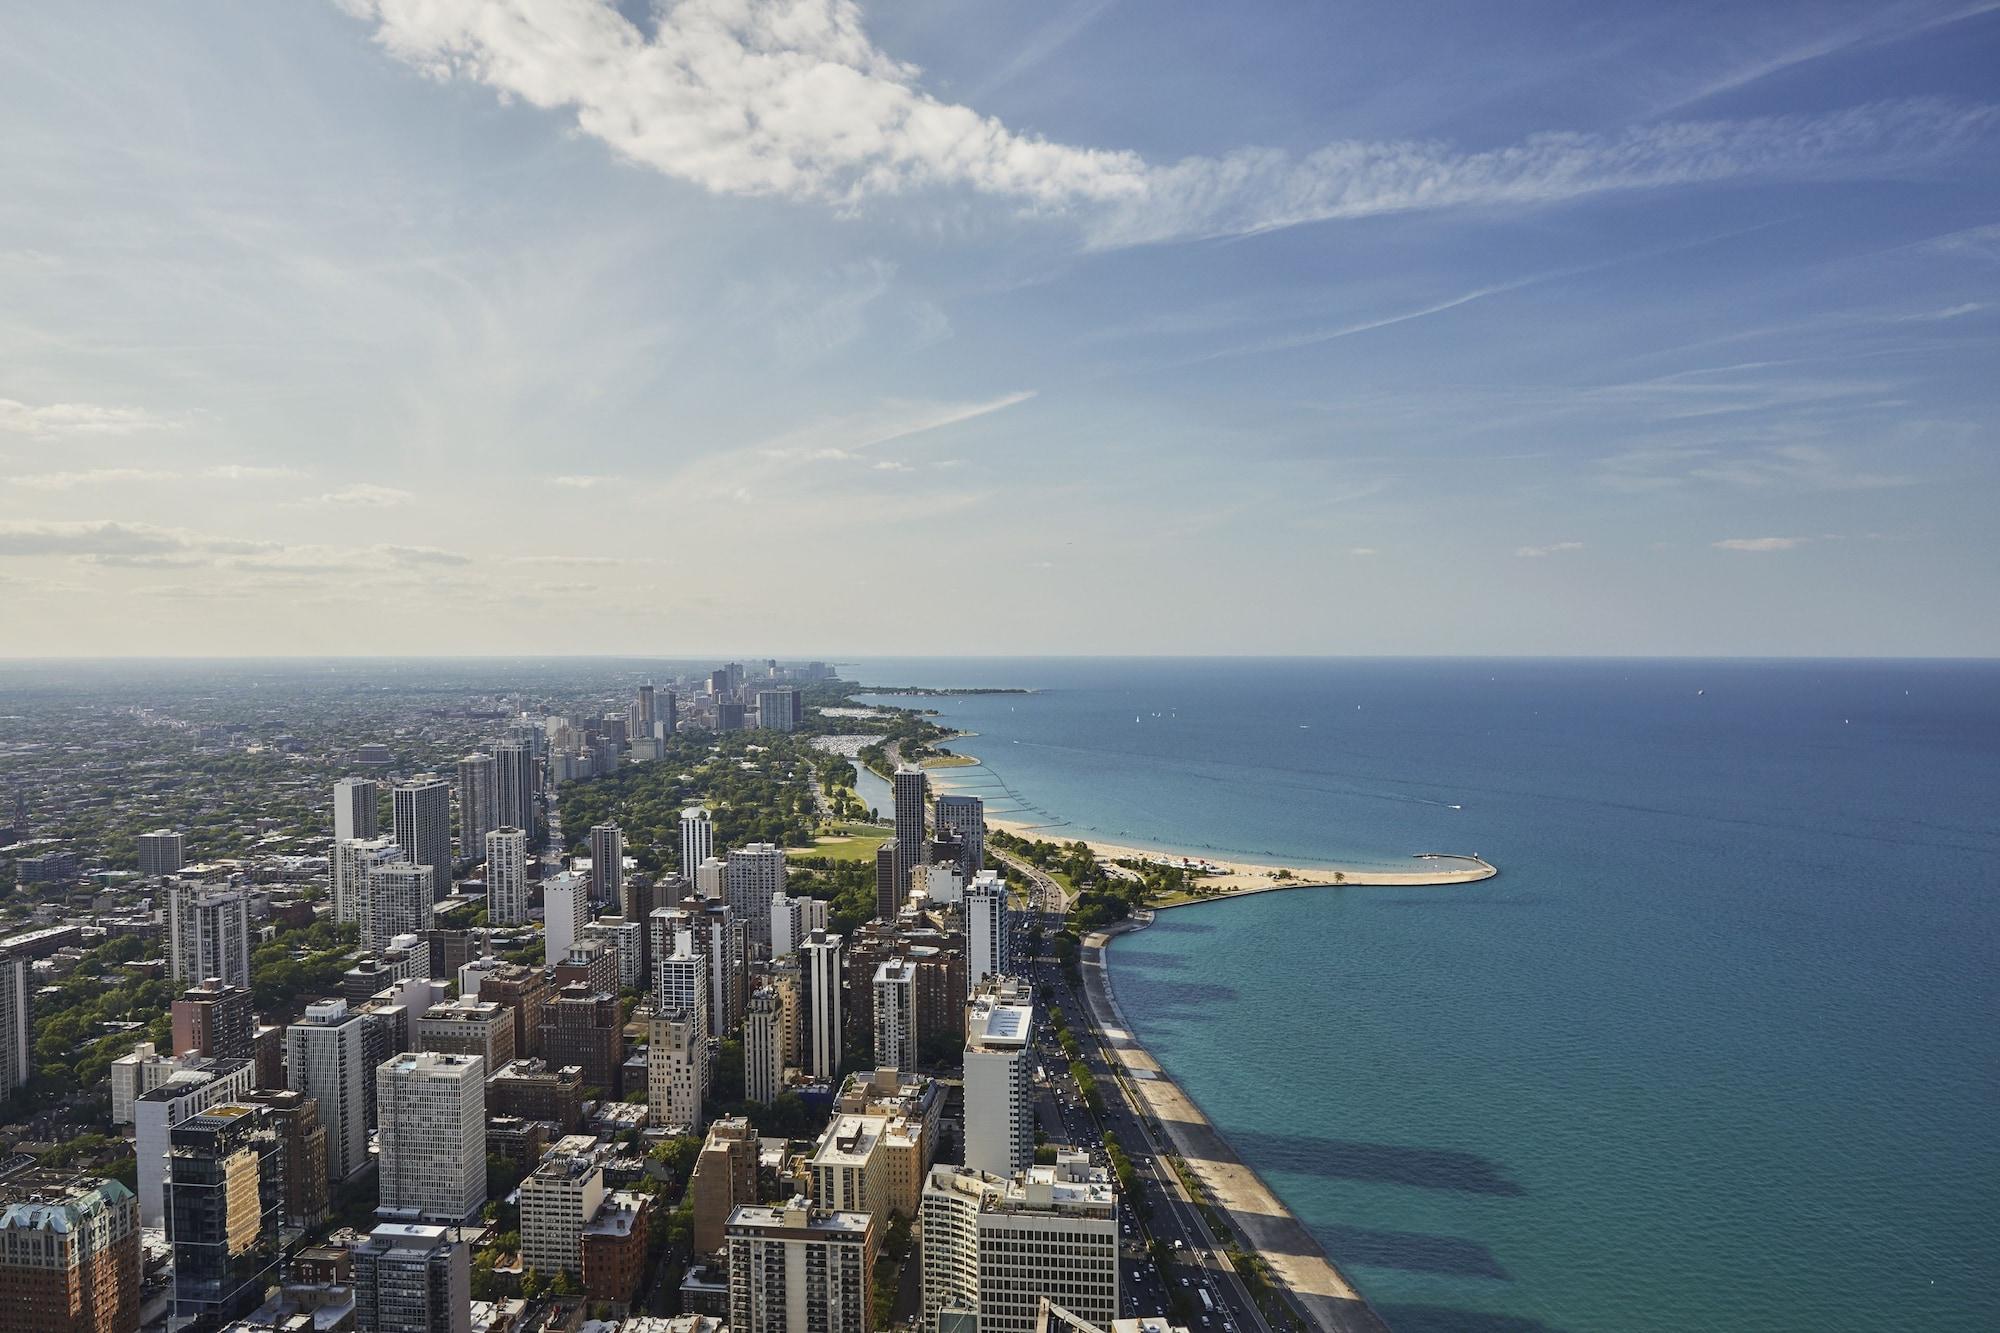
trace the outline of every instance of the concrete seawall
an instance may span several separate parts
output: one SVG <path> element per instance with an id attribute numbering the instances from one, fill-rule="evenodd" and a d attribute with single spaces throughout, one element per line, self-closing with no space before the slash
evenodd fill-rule
<path id="1" fill-rule="evenodd" d="M 1138 1043 L 1117 1004 L 1106 966 L 1107 947 L 1115 935 L 1144 927 L 1147 919 L 1123 922 L 1085 937 L 1081 949 L 1082 976 L 1091 1019 L 1140 1103 L 1140 1110 L 1164 1129 L 1173 1146 L 1246 1247 L 1261 1254 L 1275 1278 L 1323 1333 L 1389 1333 L 1386 1325 L 1323 1252 L 1317 1241 L 1249 1166 L 1242 1162 L 1199 1108 L 1167 1076 L 1155 1059 Z M 1306 885 L 1272 885 L 1273 889 Z"/>

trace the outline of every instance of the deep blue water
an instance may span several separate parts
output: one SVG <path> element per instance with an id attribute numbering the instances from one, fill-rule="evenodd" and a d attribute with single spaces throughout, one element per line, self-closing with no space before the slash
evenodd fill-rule
<path id="1" fill-rule="evenodd" d="M 1015 661 L 865 663 L 870 681 L 1038 687 L 1040 694 L 937 700 L 991 770 L 961 770 L 967 789 L 1103 837 L 1298 861 L 1396 861 L 1419 850 L 1479 851 L 1502 868 L 1497 880 L 1452 888 L 1303 890 L 1177 910 L 1112 950 L 1113 982 L 1138 1033 L 1402 1333 L 1610 1330 L 1991 1330 L 2000 1320 L 2000 664 L 1915 662 Z"/>

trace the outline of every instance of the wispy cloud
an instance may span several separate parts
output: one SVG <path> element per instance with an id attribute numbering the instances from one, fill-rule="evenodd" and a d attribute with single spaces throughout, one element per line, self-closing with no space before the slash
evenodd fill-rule
<path id="1" fill-rule="evenodd" d="M 281 466 L 226 464 L 205 468 L 201 476 L 209 479 L 232 481 L 257 481 L 295 479 L 306 476 L 302 470 Z"/>
<path id="2" fill-rule="evenodd" d="M 1719 540 L 1711 544 L 1717 549 L 1736 552 L 1759 553 L 1789 551 L 1807 543 L 1812 539 L 1801 537 L 1773 536 L 1750 538 L 1732 538 Z"/>
<path id="3" fill-rule="evenodd" d="M 1339 142 L 1302 156 L 1263 147 L 1154 165 L 1132 151 L 1057 144 L 921 90 L 920 71 L 875 47 L 852 0 L 689 0 L 657 9 L 650 34 L 602 0 L 341 0 L 345 8 L 372 23 L 383 50 L 436 78 L 471 80 L 537 107 L 571 113 L 578 128 L 632 161 L 717 193 L 816 199 L 846 207 L 917 189 L 958 187 L 1014 201 L 1031 213 L 1074 215 L 1093 246 L 1116 246 L 1258 232 L 1309 222 L 1470 205 L 1531 206 L 1599 193 L 1749 178 L 1796 178 L 1845 172 L 1887 160 L 1931 159 L 1977 143 L 1995 130 L 1996 109 L 1924 100 L 1878 103 L 1832 113 L 1641 125 L 1618 134 L 1544 133 L 1506 147 L 1470 153 L 1439 142 Z"/>
<path id="4" fill-rule="evenodd" d="M 179 474 L 169 471 L 132 468 L 101 468 L 77 471 L 22 475 L 6 478 L 10 485 L 44 491 L 62 491 L 98 485 L 171 482 L 179 479 Z"/>
<path id="5" fill-rule="evenodd" d="M 573 474 L 553 477 L 553 484 L 562 488 L 586 490 L 616 481 L 617 478 L 607 475 Z"/>
<path id="6" fill-rule="evenodd" d="M 312 506 L 353 507 L 389 507 L 407 504 L 415 499 L 414 494 L 406 490 L 369 483 L 356 483 L 300 502 Z"/>
<path id="7" fill-rule="evenodd" d="M 113 436 L 173 428 L 177 423 L 170 419 L 142 409 L 82 403 L 56 403 L 34 406 L 10 398 L 0 398 L 0 433 L 17 434 L 42 439 L 97 435 Z"/>
<path id="8" fill-rule="evenodd" d="M 1514 553 L 1517 557 L 1528 558 L 1540 558 L 1582 550 L 1585 546 L 1584 542 L 1571 540 L 1536 546 L 1523 546 L 1516 549 Z"/>
<path id="9" fill-rule="evenodd" d="M 106 520 L 58 521 L 0 520 L 0 556 L 136 557 L 194 553 L 219 554 L 266 554 L 280 549 L 276 544 L 221 537 L 148 524 Z"/>

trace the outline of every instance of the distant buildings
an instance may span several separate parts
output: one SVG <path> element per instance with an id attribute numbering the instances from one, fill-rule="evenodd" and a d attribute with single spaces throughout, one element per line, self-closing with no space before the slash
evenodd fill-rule
<path id="1" fill-rule="evenodd" d="M 333 784 L 333 817 L 335 842 L 374 839 L 378 833 L 379 809 L 379 786 L 372 778 L 342 778 Z"/>
<path id="2" fill-rule="evenodd" d="M 362 1333 L 472 1333 L 469 1252 L 464 1242 L 453 1241 L 443 1226 L 410 1224 L 380 1224 L 351 1252 L 355 1304 L 355 1328 Z"/>
<path id="3" fill-rule="evenodd" d="M 584 877 L 573 872 L 564 872 L 545 881 L 543 887 L 546 963 L 553 965 L 566 959 L 588 920 L 589 885 Z"/>
<path id="4" fill-rule="evenodd" d="M 968 1007 L 964 1068 L 964 1162 L 968 1169 L 1005 1177 L 1027 1168 L 1033 1161 L 1033 1108 L 1030 1069 L 1034 1014 L 1031 991 L 1025 983 L 1002 981 L 980 985 Z"/>
<path id="5" fill-rule="evenodd" d="M 138 835 L 137 848 L 139 871 L 142 876 L 155 877 L 177 874 L 184 864 L 184 841 L 182 833 L 161 829 Z"/>
<path id="6" fill-rule="evenodd" d="M 690 1130 L 700 1125 L 709 1085 L 709 1057 L 708 1036 L 698 1011 L 671 1010 L 652 1014 L 647 1021 L 649 1041 L 647 1055 L 649 1122 L 656 1127 L 679 1127 Z"/>
<path id="7" fill-rule="evenodd" d="M 782 732 L 793 732 L 804 719 L 801 691 L 793 688 L 759 689 L 755 696 L 760 728 Z"/>
<path id="8" fill-rule="evenodd" d="M 495 826 L 519 828 L 524 831 L 531 845 L 538 844 L 538 807 L 539 781 L 537 756 L 533 744 L 524 740 L 511 740 L 494 746 L 495 774 Z"/>
<path id="9" fill-rule="evenodd" d="M 451 820 L 451 785 L 433 774 L 426 774 L 398 785 L 392 792 L 394 838 L 411 864 L 429 868 L 434 898 L 448 896 L 452 887 Z"/>
<path id="10" fill-rule="evenodd" d="M 473 1217 L 486 1202 L 484 1061 L 480 1056 L 428 1051 L 398 1055 L 376 1070 L 379 1129 L 379 1212 L 419 1221 L 457 1224 Z"/>
<path id="11" fill-rule="evenodd" d="M 918 1010 L 916 965 L 906 958 L 891 958 L 879 964 L 873 979 L 874 1025 L 874 1064 L 879 1067 L 915 1070 L 918 1062 Z"/>
<path id="12" fill-rule="evenodd" d="M 872 1272 L 879 1238 L 872 1219 L 867 1214 L 823 1211 L 798 1198 L 780 1207 L 740 1206 L 731 1215 L 726 1227 L 729 1283 L 729 1327 L 732 1333 L 867 1333 L 872 1323 Z"/>
<path id="13" fill-rule="evenodd" d="M 363 897 L 367 908 L 359 920 L 362 947 L 373 950 L 386 950 L 398 936 L 426 934 L 433 926 L 435 918 L 435 877 L 432 866 L 397 860 L 378 863 L 367 870 L 363 880 Z"/>
<path id="14" fill-rule="evenodd" d="M 928 787 L 926 775 L 921 767 L 905 764 L 898 767 L 893 776 L 894 828 L 897 845 L 896 878 L 898 901 L 910 890 L 914 867 L 923 861 L 926 845 L 926 822 Z M 892 910 L 887 916 L 893 920 Z"/>
<path id="15" fill-rule="evenodd" d="M 529 897 L 527 874 L 527 833 L 519 827 L 506 826 L 494 829 L 486 835 L 485 848 L 488 920 L 494 926 L 514 926 L 528 923 Z"/>
<path id="16" fill-rule="evenodd" d="M 368 875 L 381 867 L 406 861 L 403 850 L 393 838 L 337 839 L 332 850 L 332 895 L 337 923 L 362 927 L 369 917 Z"/>
<path id="17" fill-rule="evenodd" d="M 136 1197 L 119 1182 L 44 1170 L 29 1170 L 0 1180 L 0 1333 L 135 1333 L 140 1324 L 140 1219 Z"/>
<path id="18" fill-rule="evenodd" d="M 31 960 L 17 955 L 0 955 L 0 1100 L 11 1096 L 32 1077 L 33 1069 L 30 1053 L 32 1018 L 30 1002 Z"/>

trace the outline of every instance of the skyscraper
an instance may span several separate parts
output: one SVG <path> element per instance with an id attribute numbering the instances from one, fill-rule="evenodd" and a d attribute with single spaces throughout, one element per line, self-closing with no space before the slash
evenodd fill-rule
<path id="1" fill-rule="evenodd" d="M 747 1005 L 744 1039 L 746 1069 L 745 1094 L 749 1101 L 764 1103 L 773 1102 L 783 1087 L 784 1055 L 782 1001 L 776 989 L 765 987 L 752 994 Z"/>
<path id="2" fill-rule="evenodd" d="M 704 900 L 693 917 L 697 948 L 708 957 L 710 1032 L 719 1039 L 728 1037 L 740 1021 L 746 989 L 745 929 L 727 903 L 719 900 Z"/>
<path id="3" fill-rule="evenodd" d="M 510 926 L 527 924 L 529 911 L 527 873 L 527 834 L 517 827 L 507 826 L 492 830 L 486 837 L 486 869 L 488 919 L 494 926 Z"/>
<path id="4" fill-rule="evenodd" d="M 482 1056 L 427 1051 L 398 1055 L 376 1069 L 380 1162 L 379 1209 L 407 1220 L 457 1224 L 474 1216 L 486 1202 L 485 1113 L 484 1078 L 487 1065 Z"/>
<path id="5" fill-rule="evenodd" d="M 709 1081 L 708 1036 L 700 1011 L 683 1009 L 654 1013 L 648 1021 L 649 1045 L 647 1050 L 649 1122 L 657 1127 L 674 1126 L 692 1129 L 699 1126 Z"/>
<path id="6" fill-rule="evenodd" d="M 1034 1015 L 1031 991 L 1025 984 L 1004 980 L 980 986 L 968 1006 L 966 1044 L 964 1054 L 964 1161 L 967 1168 L 1005 1178 L 1033 1164 L 1033 1106 L 1030 1071 Z"/>
<path id="7" fill-rule="evenodd" d="M 550 967 L 565 960 L 588 920 L 589 886 L 582 876 L 572 872 L 564 872 L 545 881 L 543 890 L 545 931 L 545 960 Z"/>
<path id="8" fill-rule="evenodd" d="M 939 835 L 955 837 L 962 845 L 961 867 L 964 877 L 968 882 L 985 869 L 984 852 L 986 829 L 981 797 L 941 794 L 935 800 L 935 821 Z"/>
<path id="9" fill-rule="evenodd" d="M 1098 1329 L 1111 1329 L 1119 1315 L 1120 1232 L 1116 1194 L 1108 1173 L 1079 1152 L 1063 1152 L 1053 1165 L 1034 1165 L 1019 1178 L 996 1178 L 969 1167 L 934 1166 L 922 1189 L 923 1309 L 927 1327 L 947 1308 L 976 1312 L 979 1333 L 1036 1333 L 1038 1315 L 1046 1299 L 1056 1299 L 1073 1316 Z"/>
<path id="10" fill-rule="evenodd" d="M 771 902 L 783 891 L 786 875 L 786 858 L 783 850 L 774 844 L 766 842 L 730 849 L 727 855 L 725 878 L 725 896 L 738 921 L 744 923 L 751 941 L 767 947 L 771 944 Z"/>
<path id="11" fill-rule="evenodd" d="M 184 843 L 183 834 L 167 829 L 161 829 L 140 835 L 136 839 L 140 875 L 156 877 L 175 874 L 183 867 Z"/>
<path id="12" fill-rule="evenodd" d="M 535 746 L 529 739 L 511 739 L 494 746 L 495 772 L 495 825 L 520 828 L 526 834 L 530 845 L 538 845 L 538 815 L 539 771 Z"/>
<path id="13" fill-rule="evenodd" d="M 351 777 L 337 780 L 333 786 L 333 811 L 334 837 L 336 842 L 352 839 L 372 839 L 377 836 L 379 815 L 379 788 L 375 779 Z"/>
<path id="14" fill-rule="evenodd" d="M 793 732 L 804 718 L 800 691 L 792 688 L 758 690 L 756 696 L 760 728 L 782 732 Z"/>
<path id="15" fill-rule="evenodd" d="M 923 860 L 926 846 L 926 817 L 928 802 L 928 787 L 926 775 L 920 767 L 904 764 L 896 769 L 893 780 L 894 828 L 898 849 L 896 855 L 896 881 L 899 900 L 910 891 L 913 868 Z"/>
<path id="16" fill-rule="evenodd" d="M 264 1302 L 266 1287 L 275 1282 L 282 1251 L 280 1232 L 285 1203 L 282 1163 L 283 1141 L 263 1107 L 227 1103 L 209 1109 L 171 1128 L 165 1190 L 166 1225 L 174 1256 L 174 1320 L 212 1328 L 250 1313 Z"/>
<path id="17" fill-rule="evenodd" d="M 136 1197 L 118 1181 L 49 1170 L 30 1170 L 9 1175 L 0 1185 L 0 1333 L 134 1333 L 140 1327 L 141 1227 Z"/>
<path id="18" fill-rule="evenodd" d="M 397 936 L 427 932 L 433 927 L 435 906 L 434 881 L 430 867 L 399 860 L 378 865 L 367 872 L 364 882 L 367 911 L 361 920 L 361 942 L 366 949 L 385 950 Z"/>
<path id="19" fill-rule="evenodd" d="M 316 1100 L 327 1132 L 327 1169 L 331 1182 L 341 1182 L 368 1163 L 368 1070 L 364 1054 L 364 1015 L 350 1011 L 344 999 L 326 999 L 308 1005 L 303 1016 L 285 1030 L 287 1086 Z"/>
<path id="20" fill-rule="evenodd" d="M 368 1239 L 353 1248 L 351 1257 L 355 1305 L 355 1326 L 359 1333 L 471 1333 L 470 1261 L 466 1243 L 452 1240 L 443 1226 L 394 1223 L 375 1226 Z"/>
<path id="21" fill-rule="evenodd" d="M 405 860 L 403 849 L 391 838 L 372 838 L 335 841 L 332 852 L 332 890 L 335 918 L 338 923 L 362 926 L 368 916 L 367 875 L 380 866 Z"/>
<path id="22" fill-rule="evenodd" d="M 211 979 L 200 986 L 191 988 L 171 1004 L 174 1054 L 238 1058 L 255 1058 L 255 1023 L 250 989 L 240 986 L 225 986 Z"/>
<path id="23" fill-rule="evenodd" d="M 589 836 L 591 871 L 591 901 L 617 910 L 623 902 L 623 877 L 624 841 L 620 827 L 613 822 L 593 826 Z"/>
<path id="24" fill-rule="evenodd" d="M 908 958 L 890 958 L 879 964 L 873 979 L 874 1021 L 874 1063 L 879 1068 L 894 1068 L 907 1071 L 916 1069 L 918 1060 L 917 969 Z"/>
<path id="25" fill-rule="evenodd" d="M 692 883 L 702 863 L 713 856 L 713 825 L 710 813 L 705 807 L 690 807 L 682 811 L 680 818 L 680 873 Z"/>
<path id="26" fill-rule="evenodd" d="M 976 991 L 981 982 L 1007 973 L 1010 966 L 1010 914 L 1007 890 L 998 872 L 983 872 L 965 889 L 963 901 L 966 924 L 967 967 L 966 972 L 969 991 Z"/>
<path id="27" fill-rule="evenodd" d="M 461 856 L 469 860 L 478 860 L 484 853 L 486 835 L 499 824 L 497 817 L 497 763 L 492 755 L 475 751 L 458 762 L 459 823 Z"/>
<path id="28" fill-rule="evenodd" d="M 732 1213 L 725 1228 L 729 1278 L 729 1327 L 732 1333 L 866 1333 L 872 1323 L 872 1271 L 879 1239 L 871 1215 L 863 1213 L 822 1211 L 798 1197 L 781 1207 L 739 1206 Z"/>
<path id="29" fill-rule="evenodd" d="M 450 785 L 434 775 L 421 775 L 396 787 L 393 792 L 394 838 L 411 864 L 429 867 L 434 898 L 446 896 L 451 892 L 452 880 Z"/>
<path id="30" fill-rule="evenodd" d="M 248 893 L 242 889 L 176 881 L 167 885 L 166 902 L 170 974 L 177 987 L 187 988 L 214 977 L 227 985 L 250 987 L 250 927 Z"/>
<path id="31" fill-rule="evenodd" d="M 907 895 L 907 888 L 901 877 L 900 841 L 896 838 L 889 838 L 877 846 L 874 859 L 875 901 L 875 917 L 883 921 L 894 922 Z"/>
<path id="32" fill-rule="evenodd" d="M 650 738 L 655 736 L 656 710 L 655 687 L 651 682 L 637 686 L 633 711 L 633 736 Z"/>
<path id="33" fill-rule="evenodd" d="M 830 1084 L 837 1079 L 842 1057 L 843 1016 L 841 986 L 843 967 L 843 936 L 816 929 L 799 950 L 805 974 L 807 1021 L 805 1047 L 806 1067 L 811 1075 Z"/>
<path id="34" fill-rule="evenodd" d="M 32 1024 L 30 1004 L 30 961 L 24 957 L 0 954 L 0 1100 L 9 1097 L 27 1082 L 33 1071 L 30 1054 Z"/>

